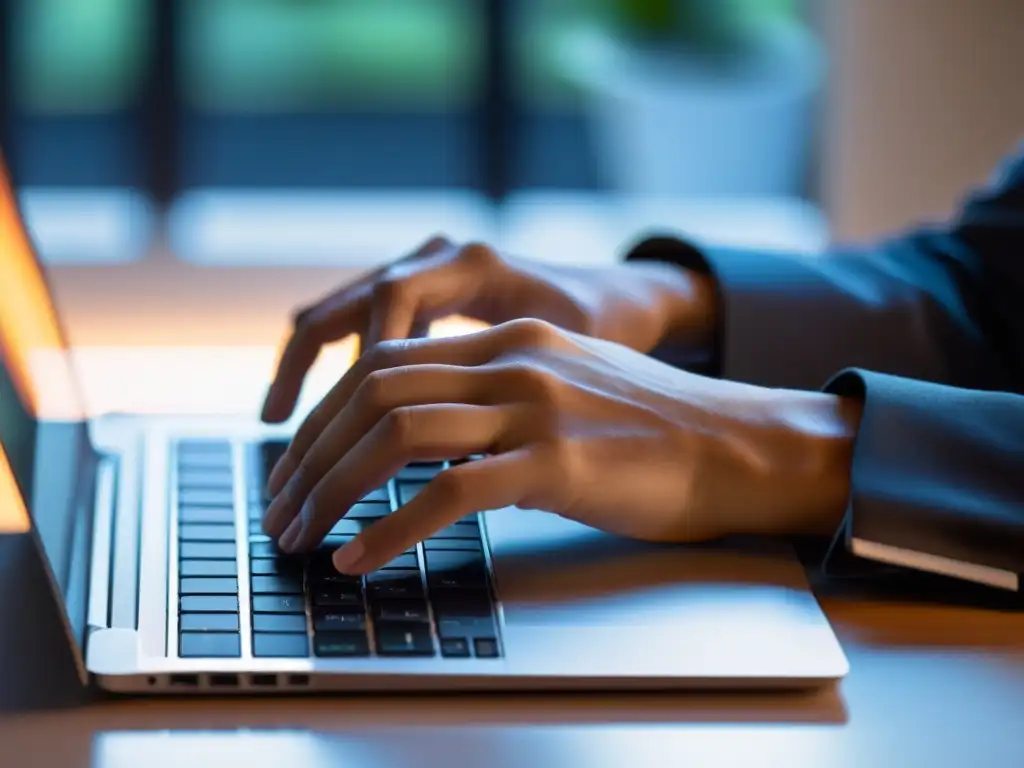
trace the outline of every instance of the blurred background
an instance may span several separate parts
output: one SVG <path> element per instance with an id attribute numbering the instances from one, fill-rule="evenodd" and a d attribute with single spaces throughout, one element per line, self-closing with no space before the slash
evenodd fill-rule
<path id="1" fill-rule="evenodd" d="M 700 240 L 814 252 L 833 240 L 864 239 L 950 212 L 966 187 L 979 182 L 1024 133 L 1024 2 L 1014 0 L 0 0 L 0 137 L 18 179 L 27 216 L 73 323 L 72 336 L 82 344 L 189 343 L 180 308 L 220 318 L 203 339 L 213 343 L 261 343 L 281 332 L 288 310 L 356 272 L 399 255 L 436 232 L 476 239 L 539 258 L 579 263 L 611 262 L 644 230 L 669 228 Z"/>

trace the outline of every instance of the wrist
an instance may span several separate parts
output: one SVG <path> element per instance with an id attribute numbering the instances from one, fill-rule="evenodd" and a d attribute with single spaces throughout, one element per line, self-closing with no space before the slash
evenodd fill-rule
<path id="1" fill-rule="evenodd" d="M 658 315 L 662 330 L 660 343 L 677 344 L 700 350 L 709 348 L 713 342 L 718 316 L 718 299 L 714 278 L 708 275 L 670 263 L 654 262 L 633 262 L 629 267 L 643 273 L 650 282 L 655 298 L 654 310 Z"/>
<path id="2" fill-rule="evenodd" d="M 778 439 L 766 460 L 770 473 L 777 478 L 765 510 L 768 516 L 760 521 L 766 532 L 781 535 L 832 535 L 843 520 L 849 502 L 853 451 L 862 409 L 861 400 L 814 392 L 781 391 L 771 420 Z"/>

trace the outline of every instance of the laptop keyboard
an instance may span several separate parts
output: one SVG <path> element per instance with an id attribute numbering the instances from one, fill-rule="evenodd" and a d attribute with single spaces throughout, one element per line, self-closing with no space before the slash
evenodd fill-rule
<path id="1" fill-rule="evenodd" d="M 478 515 L 458 521 L 364 578 L 342 575 L 333 568 L 331 553 L 369 525 L 416 495 L 444 464 L 409 465 L 385 486 L 370 493 L 336 524 L 319 550 L 303 558 L 281 554 L 260 527 L 266 505 L 265 478 L 287 444 L 275 441 L 248 446 L 241 475 L 245 478 L 246 531 L 238 531 L 232 446 L 225 441 L 195 440 L 176 444 L 178 520 L 179 625 L 178 654 L 182 657 L 241 658 L 243 633 L 249 637 L 254 658 L 306 658 L 429 657 L 494 659 L 502 654 Z M 248 564 L 251 627 L 241 625 L 238 561 Z M 238 556 L 243 545 L 248 558 Z"/>

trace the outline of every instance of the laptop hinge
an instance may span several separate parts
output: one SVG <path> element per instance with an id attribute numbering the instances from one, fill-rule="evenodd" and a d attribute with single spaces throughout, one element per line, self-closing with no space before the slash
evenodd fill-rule
<path id="1" fill-rule="evenodd" d="M 115 529 L 115 510 L 117 491 L 118 460 L 114 456 L 102 455 L 96 467 L 96 481 L 94 498 L 93 533 L 90 562 L 88 611 L 87 625 L 92 629 L 111 627 L 110 607 L 113 548 Z"/>

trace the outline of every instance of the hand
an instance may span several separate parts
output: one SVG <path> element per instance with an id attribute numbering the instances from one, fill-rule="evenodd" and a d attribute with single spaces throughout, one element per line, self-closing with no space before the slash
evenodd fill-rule
<path id="1" fill-rule="evenodd" d="M 540 318 L 570 331 L 614 341 L 646 353 L 667 337 L 679 338 L 681 343 L 704 344 L 713 327 L 714 289 L 710 279 L 667 264 L 641 263 L 595 268 L 546 265 L 502 255 L 482 244 L 456 245 L 443 238 L 435 238 L 411 255 L 346 286 L 297 314 L 293 333 L 286 346 L 265 403 L 262 419 L 280 423 L 291 416 L 304 378 L 323 345 L 354 333 L 361 335 L 363 351 L 383 341 L 423 336 L 432 321 L 458 313 L 493 325 L 522 317 Z"/>
<path id="2" fill-rule="evenodd" d="M 620 535 L 655 541 L 696 541 L 734 533 L 831 532 L 844 512 L 855 418 L 848 405 L 831 395 L 775 390 L 703 378 L 670 367 L 620 345 L 567 332 L 538 320 L 520 320 L 462 337 L 383 343 L 359 359 L 306 420 L 269 478 L 274 496 L 263 525 L 287 552 L 313 549 L 353 504 L 411 462 L 485 455 L 442 472 L 408 503 L 371 526 L 333 555 L 336 568 L 352 574 L 371 571 L 440 529 L 473 512 L 512 506 L 544 510 Z"/>

